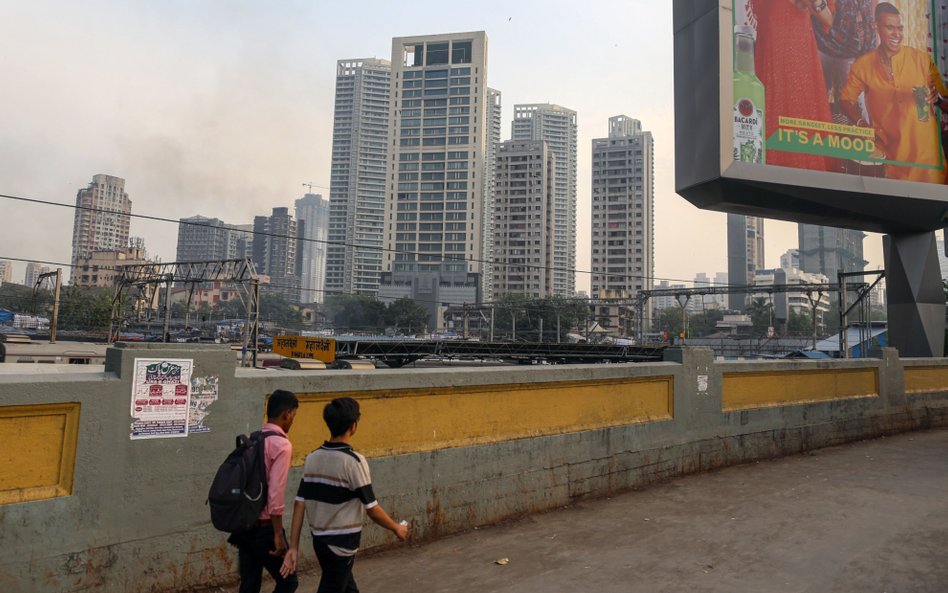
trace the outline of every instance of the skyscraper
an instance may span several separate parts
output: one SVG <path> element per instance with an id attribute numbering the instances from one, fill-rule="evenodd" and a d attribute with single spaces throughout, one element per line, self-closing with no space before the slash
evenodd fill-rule
<path id="1" fill-rule="evenodd" d="M 50 272 L 50 267 L 45 265 L 34 262 L 27 262 L 25 270 L 24 285 L 31 288 L 34 287 L 40 275 Z"/>
<path id="2" fill-rule="evenodd" d="M 302 198 L 295 201 L 296 218 L 300 227 L 299 235 L 301 240 L 299 245 L 301 278 L 301 299 L 303 303 L 323 302 L 324 298 L 328 228 L 329 222 L 329 204 L 321 195 L 308 193 Z"/>
<path id="3" fill-rule="evenodd" d="M 800 269 L 811 274 L 821 274 L 827 277 L 831 283 L 837 283 L 837 273 L 863 271 L 867 262 L 863 259 L 863 242 L 866 235 L 862 231 L 804 224 L 798 224 L 798 231 Z"/>
<path id="4" fill-rule="evenodd" d="M 385 59 L 348 59 L 337 62 L 328 234 L 329 244 L 326 249 L 325 290 L 332 293 L 377 295 L 382 269 L 385 225 L 386 167 L 389 127 L 391 64 Z"/>
<path id="5" fill-rule="evenodd" d="M 209 218 L 198 215 L 179 219 L 178 236 L 176 254 L 176 261 L 183 262 L 223 260 L 232 257 L 229 249 L 230 241 L 230 230 L 224 222 L 216 218 Z"/>
<path id="6" fill-rule="evenodd" d="M 653 289 L 654 263 L 654 187 L 653 168 L 654 142 L 651 132 L 643 131 L 640 121 L 621 115 L 609 118 L 609 137 L 592 140 L 592 270 L 591 293 L 593 298 L 632 298 L 638 291 Z"/>
<path id="7" fill-rule="evenodd" d="M 496 177 L 494 200 L 494 242 L 493 291 L 495 296 L 513 293 L 522 294 L 536 298 L 553 296 L 552 248 L 555 210 L 554 205 L 554 182 L 555 158 L 544 141 L 515 142 L 500 143 L 497 150 Z"/>
<path id="8" fill-rule="evenodd" d="M 77 192 L 72 245 L 72 254 L 71 263 L 75 266 L 81 258 L 90 258 L 95 251 L 120 251 L 128 248 L 131 202 L 124 188 L 125 180 L 121 178 L 103 174 L 96 174 L 89 185 Z M 75 267 L 72 276 L 75 277 Z"/>
<path id="9" fill-rule="evenodd" d="M 12 282 L 13 262 L 6 260 L 0 260 L 0 285 L 7 283 Z"/>
<path id="10" fill-rule="evenodd" d="M 764 258 L 764 218 L 732 214 L 727 214 L 728 276 L 730 284 L 737 286 L 749 286 L 754 284 L 754 276 L 757 269 L 765 269 Z M 728 308 L 737 311 L 742 311 L 746 310 L 747 294 L 729 294 Z"/>
<path id="11" fill-rule="evenodd" d="M 487 38 L 484 32 L 393 38 L 390 136 L 392 147 L 388 167 L 395 179 L 389 180 L 385 222 L 386 239 L 385 268 L 380 296 L 391 298 L 405 294 L 399 287 L 412 286 L 412 295 L 419 300 L 435 293 L 424 287 L 452 286 L 452 302 L 427 303 L 433 321 L 442 305 L 477 302 L 481 295 L 489 230 L 486 226 L 492 214 L 487 194 L 491 104 L 487 84 Z"/>
<path id="12" fill-rule="evenodd" d="M 556 160 L 554 193 L 555 197 L 555 220 L 553 254 L 554 269 L 553 274 L 553 293 L 562 296 L 572 296 L 575 291 L 577 193 L 577 117 L 575 111 L 553 104 L 515 105 L 511 140 L 518 141 L 540 140 L 546 141 Z"/>
<path id="13" fill-rule="evenodd" d="M 273 208 L 271 216 L 258 216 L 254 218 L 253 239 L 253 259 L 258 273 L 269 276 L 269 283 L 261 283 L 261 291 L 267 294 L 282 296 L 288 303 L 300 303 L 300 261 L 298 257 L 298 227 L 297 222 L 285 207 Z"/>
<path id="14" fill-rule="evenodd" d="M 482 230 L 482 240 L 485 247 L 483 256 L 486 261 L 495 261 L 494 247 L 495 243 L 493 238 L 494 230 L 494 203 L 496 176 L 495 174 L 497 151 L 500 143 L 502 126 L 502 92 L 488 87 L 488 96 L 487 119 L 489 126 L 489 133 L 486 163 L 486 182 L 483 186 L 485 210 L 487 214 Z M 483 269 L 483 299 L 487 301 L 493 301 L 494 277 L 495 266 L 487 265 Z"/>

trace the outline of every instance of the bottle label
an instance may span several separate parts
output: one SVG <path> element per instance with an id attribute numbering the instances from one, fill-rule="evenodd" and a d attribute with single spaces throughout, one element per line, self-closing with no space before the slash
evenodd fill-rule
<path id="1" fill-rule="evenodd" d="M 744 98 L 737 101 L 734 107 L 734 151 L 733 155 L 735 161 L 750 162 L 760 164 L 764 163 L 764 113 L 751 99 Z"/>

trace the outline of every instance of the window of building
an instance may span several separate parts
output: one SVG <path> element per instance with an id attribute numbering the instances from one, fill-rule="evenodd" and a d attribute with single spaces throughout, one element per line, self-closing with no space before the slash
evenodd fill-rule
<path id="1" fill-rule="evenodd" d="M 472 41 L 455 41 L 452 46 L 452 58 L 451 60 L 452 64 L 467 64 L 472 62 Z"/>
<path id="2" fill-rule="evenodd" d="M 427 45 L 426 52 L 426 59 L 425 64 L 429 66 L 434 65 L 449 64 L 449 44 L 447 41 L 442 43 L 432 43 Z M 447 70 L 443 72 L 447 75 Z"/>

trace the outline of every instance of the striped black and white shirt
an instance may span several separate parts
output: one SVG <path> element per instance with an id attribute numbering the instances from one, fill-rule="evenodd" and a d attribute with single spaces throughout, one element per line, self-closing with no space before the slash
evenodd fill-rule
<path id="1" fill-rule="evenodd" d="M 365 457 L 353 450 L 349 444 L 333 443 L 327 441 L 319 448 L 309 454 L 304 462 L 303 473 L 296 500 L 304 502 L 309 526 L 313 537 L 328 545 L 337 555 L 354 555 L 359 548 L 365 511 L 378 504 L 373 492 L 368 464 Z"/>

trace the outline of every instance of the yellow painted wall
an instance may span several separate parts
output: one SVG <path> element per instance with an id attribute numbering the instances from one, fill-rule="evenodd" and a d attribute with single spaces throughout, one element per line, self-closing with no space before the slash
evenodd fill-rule
<path id="1" fill-rule="evenodd" d="M 803 371 L 777 371 L 734 373 L 725 373 L 723 377 L 723 409 L 727 411 L 798 404 L 861 397 L 877 397 L 879 392 L 878 370 L 874 368 L 859 369 L 838 369 Z"/>
<path id="2" fill-rule="evenodd" d="M 0 501 L 0 505 L 38 500 L 71 494 L 75 467 L 80 407 L 78 403 L 27 405 L 0 407 Z"/>
<path id="3" fill-rule="evenodd" d="M 328 438 L 328 431 L 322 419 L 322 409 L 327 402 L 337 397 L 353 397 L 360 402 L 362 417 L 352 445 L 367 457 L 400 454 L 503 441 L 520 438 L 560 434 L 628 424 L 671 419 L 673 415 L 673 376 L 650 378 L 434 388 L 382 391 L 297 394 L 302 403 L 289 436 L 294 444 L 294 465 L 301 464 L 307 454 Z"/>
<path id="4" fill-rule="evenodd" d="M 948 367 L 936 367 L 905 367 L 904 372 L 905 390 L 907 394 L 933 393 L 938 392 L 948 391 Z"/>

